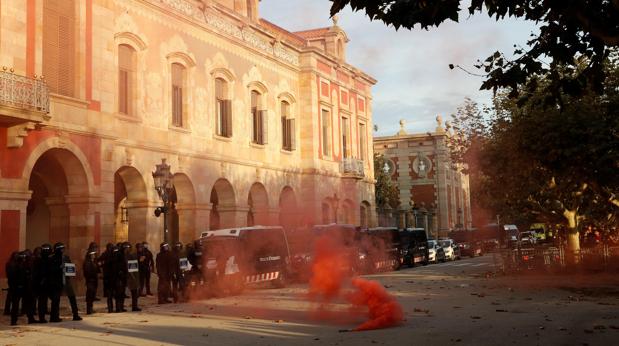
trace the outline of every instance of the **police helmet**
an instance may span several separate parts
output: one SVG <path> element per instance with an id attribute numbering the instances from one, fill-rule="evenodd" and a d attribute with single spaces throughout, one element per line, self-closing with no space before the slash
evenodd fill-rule
<path id="1" fill-rule="evenodd" d="M 41 244 L 40 250 L 41 248 L 41 255 L 45 255 L 46 256 L 50 254 L 52 249 L 52 246 L 50 244 L 46 243 L 42 245 Z"/>
<path id="2" fill-rule="evenodd" d="M 54 251 L 60 251 L 64 250 L 65 246 L 62 242 L 58 242 L 54 244 Z"/>
<path id="3" fill-rule="evenodd" d="M 183 244 L 179 241 L 177 241 L 174 245 L 175 249 L 180 250 L 184 249 L 183 248 Z"/>
<path id="4" fill-rule="evenodd" d="M 132 245 L 128 241 L 123 243 L 122 244 L 123 249 L 131 249 Z"/>
<path id="5" fill-rule="evenodd" d="M 166 242 L 162 242 L 160 246 L 160 250 L 162 251 L 166 251 L 169 250 L 169 244 Z"/>

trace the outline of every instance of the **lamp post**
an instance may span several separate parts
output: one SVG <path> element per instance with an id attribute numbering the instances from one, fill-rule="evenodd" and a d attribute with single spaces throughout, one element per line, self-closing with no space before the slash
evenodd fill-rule
<path id="1" fill-rule="evenodd" d="M 172 181 L 172 174 L 170 171 L 170 165 L 166 164 L 166 159 L 162 159 L 162 163 L 156 165 L 156 170 L 152 174 L 154 181 L 155 188 L 163 203 L 163 207 L 157 207 L 154 213 L 157 218 L 163 213 L 164 217 L 163 224 L 164 222 L 164 229 L 163 238 L 164 242 L 168 242 L 168 224 L 167 215 L 170 208 L 170 198 L 174 188 Z"/>

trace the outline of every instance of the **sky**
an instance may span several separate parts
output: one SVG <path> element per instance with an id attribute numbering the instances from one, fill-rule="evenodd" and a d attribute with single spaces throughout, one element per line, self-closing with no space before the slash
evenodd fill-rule
<path id="1" fill-rule="evenodd" d="M 484 79 L 469 74 L 459 69 L 450 70 L 448 64 L 459 65 L 471 72 L 480 73 L 473 65 L 479 60 L 483 60 L 497 50 L 509 55 L 514 51 L 514 44 L 524 46 L 532 32 L 537 32 L 535 25 L 530 22 L 511 20 L 497 22 L 484 14 L 469 15 L 463 11 L 460 15 L 460 23 L 446 22 L 439 27 L 427 31 L 417 28 L 411 31 L 403 29 L 397 31 L 381 22 L 372 22 L 361 12 L 353 13 L 348 7 L 339 14 L 338 25 L 346 32 L 350 41 L 347 46 L 347 61 L 378 80 L 377 84 L 372 88 L 373 100 L 373 120 L 378 129 L 377 136 L 393 135 L 400 129 L 399 120 L 404 119 L 406 123 L 405 127 L 408 134 L 435 130 L 436 124 L 435 117 L 440 114 L 447 121 L 468 96 L 479 103 L 488 103 L 492 95 L 491 91 L 480 91 L 479 88 Z M 260 16 L 290 31 L 297 31 L 333 25 L 329 13 L 331 2 L 327 0 L 261 0 L 260 5 Z"/>

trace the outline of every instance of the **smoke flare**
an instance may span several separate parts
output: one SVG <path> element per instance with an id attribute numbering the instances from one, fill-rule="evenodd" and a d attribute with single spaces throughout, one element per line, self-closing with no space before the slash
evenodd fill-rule
<path id="1" fill-rule="evenodd" d="M 348 295 L 348 299 L 354 306 L 367 306 L 370 319 L 355 328 L 354 331 L 360 331 L 384 328 L 399 325 L 403 320 L 404 315 L 402 308 L 393 296 L 389 294 L 381 284 L 375 281 L 366 280 L 358 277 L 352 279 L 352 285 L 357 289 Z"/>
<path id="2" fill-rule="evenodd" d="M 312 266 L 312 275 L 310 282 L 309 294 L 310 298 L 330 301 L 339 298 L 344 298 L 355 308 L 367 308 L 369 320 L 356 327 L 353 331 L 362 331 L 396 326 L 402 322 L 404 314 L 402 308 L 395 298 L 387 292 L 381 284 L 377 282 L 356 277 L 351 280 L 349 268 L 351 264 L 349 256 L 351 249 L 344 246 L 332 237 L 322 236 L 316 240 L 314 252 L 314 260 Z M 349 285 L 352 291 L 343 291 L 343 287 Z"/>

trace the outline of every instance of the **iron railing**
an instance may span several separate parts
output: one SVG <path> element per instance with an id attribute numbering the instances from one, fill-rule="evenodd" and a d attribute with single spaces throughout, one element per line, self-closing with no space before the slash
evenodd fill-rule
<path id="1" fill-rule="evenodd" d="M 352 175 L 358 177 L 365 177 L 364 166 L 364 161 L 359 159 L 353 158 L 344 158 L 341 165 L 341 171 L 343 174 Z"/>
<path id="2" fill-rule="evenodd" d="M 558 247 L 543 247 L 516 249 L 502 249 L 494 252 L 494 263 L 497 270 L 505 272 L 511 272 L 529 269 L 535 269 L 549 271 L 561 271 L 567 269 L 579 269 L 587 271 L 598 271 L 619 270 L 619 246 L 611 246 L 607 244 L 603 244 L 599 246 L 588 248 L 583 248 L 576 252 L 571 252 L 562 246 Z"/>
<path id="3" fill-rule="evenodd" d="M 49 111 L 49 93 L 47 85 L 45 81 L 41 79 L 30 78 L 5 71 L 0 71 L 0 105 L 6 105 L 18 108 L 47 114 Z"/>

